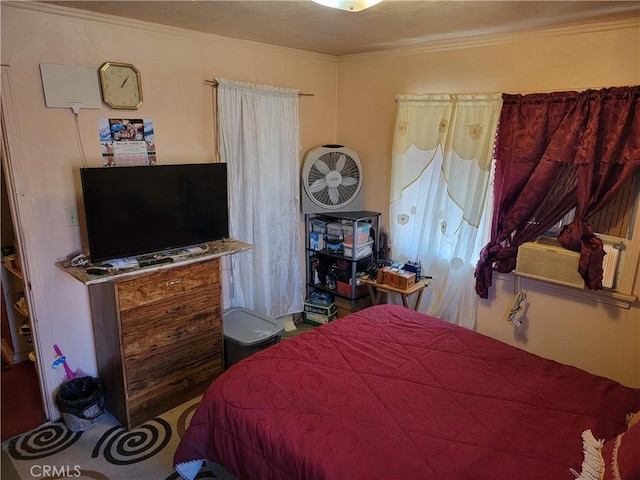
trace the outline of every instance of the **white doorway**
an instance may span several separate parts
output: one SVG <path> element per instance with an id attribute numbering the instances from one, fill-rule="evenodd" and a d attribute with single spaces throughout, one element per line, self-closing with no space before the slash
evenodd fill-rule
<path id="1" fill-rule="evenodd" d="M 30 240 L 25 237 L 24 215 L 22 211 L 28 210 L 26 195 L 17 193 L 23 190 L 17 187 L 23 179 L 24 170 L 20 161 L 23 155 L 19 133 L 18 122 L 9 79 L 9 67 L 2 66 L 1 105 L 0 109 L 1 131 L 0 157 L 2 165 L 2 228 L 1 237 L 2 257 L 1 280 L 4 309 L 3 314 L 2 355 L 4 362 L 10 366 L 20 365 L 20 371 L 25 371 L 26 376 L 34 372 L 36 377 L 32 383 L 34 387 L 28 390 L 18 389 L 11 389 L 12 395 L 2 395 L 3 405 L 10 400 L 18 400 L 15 405 L 24 405 L 39 406 L 41 412 L 31 411 L 32 415 L 41 423 L 51 418 L 51 400 L 45 395 L 44 382 L 37 327 L 37 313 L 34 308 L 32 284 L 29 265 Z M 5 377 L 3 373 L 3 392 L 10 392 L 4 382 Z M 18 395 L 29 395 L 29 399 L 20 399 Z M 24 367 L 31 364 L 31 369 Z M 18 410 L 15 415 L 22 415 Z"/>

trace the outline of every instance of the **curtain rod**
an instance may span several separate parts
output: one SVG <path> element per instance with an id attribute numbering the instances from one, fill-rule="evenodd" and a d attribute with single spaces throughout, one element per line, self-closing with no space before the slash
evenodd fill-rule
<path id="1" fill-rule="evenodd" d="M 216 80 L 205 80 L 204 83 L 212 86 L 215 88 L 217 88 L 219 84 Z M 300 93 L 297 95 L 302 96 L 315 96 L 315 94 L 311 93 Z"/>

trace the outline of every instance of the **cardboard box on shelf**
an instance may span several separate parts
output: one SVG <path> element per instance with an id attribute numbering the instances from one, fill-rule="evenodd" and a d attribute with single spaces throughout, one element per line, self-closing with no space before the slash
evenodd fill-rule
<path id="1" fill-rule="evenodd" d="M 324 241 L 324 234 L 316 232 L 310 232 L 309 235 L 309 249 L 316 251 L 320 251 L 325 248 Z"/>
<path id="2" fill-rule="evenodd" d="M 329 316 L 315 313 L 305 312 L 303 314 L 303 322 L 307 324 L 312 325 L 318 326 L 319 325 L 323 325 L 336 319 L 338 317 L 334 314 Z"/>
<path id="3" fill-rule="evenodd" d="M 323 305 L 311 302 L 309 299 L 304 302 L 304 313 L 310 313 L 317 314 L 327 316 L 331 316 L 336 314 L 337 307 L 334 302 L 328 305 Z"/>

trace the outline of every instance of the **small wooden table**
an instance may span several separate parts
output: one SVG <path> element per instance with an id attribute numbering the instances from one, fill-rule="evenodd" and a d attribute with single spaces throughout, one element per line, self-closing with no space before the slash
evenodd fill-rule
<path id="1" fill-rule="evenodd" d="M 417 310 L 420 304 L 424 289 L 429 285 L 430 281 L 429 279 L 421 279 L 409 288 L 405 290 L 384 284 L 379 284 L 376 280 L 368 278 L 363 280 L 367 286 L 370 298 L 373 305 L 377 305 L 380 304 L 382 293 L 396 293 L 400 294 L 404 306 L 408 308 L 408 297 L 413 294 L 417 293 L 413 307 L 413 310 Z"/>

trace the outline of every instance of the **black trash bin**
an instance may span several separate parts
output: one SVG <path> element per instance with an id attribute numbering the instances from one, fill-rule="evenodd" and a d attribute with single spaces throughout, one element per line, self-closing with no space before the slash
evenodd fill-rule
<path id="1" fill-rule="evenodd" d="M 62 385 L 56 397 L 56 403 L 68 428 L 72 431 L 85 431 L 92 427 L 104 410 L 102 382 L 96 378 L 88 376 L 74 379 Z"/>

